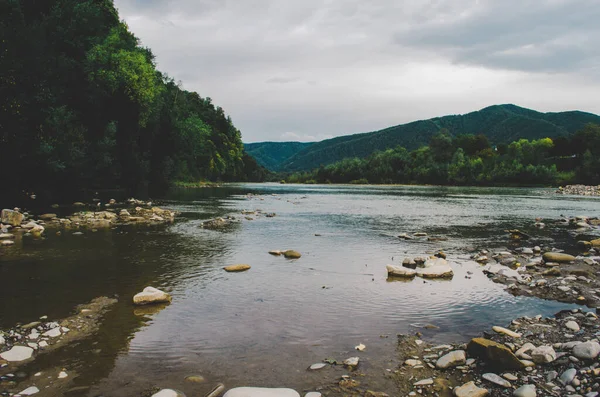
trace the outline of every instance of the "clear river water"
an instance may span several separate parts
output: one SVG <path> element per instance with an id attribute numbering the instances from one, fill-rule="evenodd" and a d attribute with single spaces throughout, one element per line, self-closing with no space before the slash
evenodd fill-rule
<path id="1" fill-rule="evenodd" d="M 561 244 L 562 236 L 551 230 L 536 230 L 533 225 L 535 217 L 556 218 L 560 215 L 597 215 L 599 200 L 594 198 L 558 196 L 548 189 L 391 186 L 329 186 L 261 184 L 237 184 L 216 188 L 175 190 L 160 205 L 181 212 L 174 224 L 160 227 L 127 227 L 76 236 L 66 233 L 59 237 L 51 233 L 42 241 L 33 240 L 0 256 L 0 328 L 8 328 L 47 315 L 54 319 L 68 316 L 76 305 L 98 296 L 119 296 L 119 302 L 107 314 L 98 335 L 38 359 L 23 370 L 33 372 L 48 366 L 61 366 L 78 374 L 73 386 L 86 386 L 71 395 L 108 396 L 136 396 L 153 387 L 179 388 L 189 396 L 204 396 L 218 381 L 233 386 L 293 387 L 300 392 L 334 380 L 344 373 L 343 368 L 309 373 L 305 368 L 328 357 L 340 360 L 356 355 L 361 356 L 361 370 L 368 375 L 363 382 L 382 391 L 393 391 L 393 383 L 383 375 L 398 365 L 395 360 L 396 334 L 422 332 L 425 338 L 440 342 L 465 341 L 494 325 L 505 325 L 513 318 L 525 315 L 548 315 L 573 306 L 529 297 L 514 297 L 486 278 L 477 264 L 469 260 L 469 252 L 475 249 L 513 247 L 504 230 L 516 228 L 535 234 L 535 242 Z M 405 256 L 423 256 L 444 249 L 455 272 L 453 280 L 387 280 L 385 264 L 400 264 Z M 163 310 L 138 310 L 131 303 L 132 296 L 149 284 L 170 291 L 174 301 Z M 238 222 L 225 230 L 201 229 L 202 220 L 233 214 Z M 402 240 L 397 235 L 419 232 L 448 239 L 444 241 Z M 295 249 L 303 254 L 297 261 L 267 254 L 271 249 Z M 222 266 L 239 263 L 251 264 L 251 270 L 241 273 L 225 273 Z M 199 385 L 184 381 L 185 376 L 195 374 L 203 375 L 208 382 Z M 242 210 L 260 210 L 264 213 L 247 220 Z M 363 353 L 353 350 L 360 342 L 368 347 Z M 436 325 L 435 329 L 422 328 L 428 324 Z"/>

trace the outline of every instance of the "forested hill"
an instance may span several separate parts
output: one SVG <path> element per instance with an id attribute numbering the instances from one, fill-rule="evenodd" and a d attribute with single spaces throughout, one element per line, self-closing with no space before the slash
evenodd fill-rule
<path id="1" fill-rule="evenodd" d="M 55 0 L 33 1 L 5 0 L 0 3 L 0 35 L 2 42 L 0 50 L 0 146 L 3 166 L 2 183 L 3 189 L 53 192 L 83 189 L 121 188 L 133 193 L 149 187 L 158 190 L 166 187 L 174 180 L 248 180 L 262 172 L 254 160 L 244 152 L 240 132 L 221 108 L 194 92 L 185 91 L 171 78 L 157 70 L 151 50 L 140 45 L 139 41 L 120 20 L 112 0 Z"/>
<path id="2" fill-rule="evenodd" d="M 260 142 L 258 143 L 250 143 L 244 144 L 246 152 L 254 157 L 259 164 L 273 171 L 279 171 L 281 164 L 297 153 L 311 145 L 313 143 L 295 142 Z"/>
<path id="3" fill-rule="evenodd" d="M 589 113 L 574 111 L 554 113 L 542 113 L 513 105 L 494 105 L 469 114 L 447 116 L 409 123 L 373 132 L 344 136 L 318 142 L 302 149 L 271 169 L 287 171 L 309 170 L 339 161 L 345 158 L 365 158 L 375 151 L 401 146 L 411 150 L 427 144 L 433 135 L 444 129 L 452 136 L 467 134 L 477 135 L 484 134 L 492 144 L 508 144 L 522 138 L 531 140 L 545 138 L 565 137 L 581 129 L 588 123 L 600 124 L 600 116 Z"/>

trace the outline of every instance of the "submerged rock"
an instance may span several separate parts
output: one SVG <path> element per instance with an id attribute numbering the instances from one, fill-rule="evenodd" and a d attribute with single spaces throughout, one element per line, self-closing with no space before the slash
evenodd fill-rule
<path id="1" fill-rule="evenodd" d="M 137 305 L 141 305 L 157 303 L 171 303 L 172 297 L 167 293 L 158 289 L 149 286 L 144 289 L 141 293 L 136 294 L 133 298 L 133 303 Z"/>
<path id="2" fill-rule="evenodd" d="M 452 269 L 445 259 L 437 258 L 433 260 L 427 260 L 425 263 L 425 267 L 416 269 L 417 275 L 424 278 L 453 278 L 453 271 Z"/>
<path id="3" fill-rule="evenodd" d="M 270 388 L 248 387 L 240 387 L 228 390 L 223 397 L 300 397 L 299 393 L 292 389 L 284 388 Z"/>
<path id="4" fill-rule="evenodd" d="M 224 267 L 223 269 L 228 272 L 240 272 L 248 270 L 252 267 L 251 266 L 246 264 L 235 264 L 237 265 L 232 265 Z"/>

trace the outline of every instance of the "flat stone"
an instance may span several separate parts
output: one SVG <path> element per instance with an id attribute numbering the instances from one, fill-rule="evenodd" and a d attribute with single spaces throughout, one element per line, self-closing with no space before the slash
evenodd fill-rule
<path id="1" fill-rule="evenodd" d="M 493 373 L 486 373 L 482 375 L 482 378 L 486 380 L 499 386 L 501 386 L 507 388 L 511 387 L 511 383 L 504 379 L 498 375 Z"/>
<path id="2" fill-rule="evenodd" d="M 445 369 L 465 364 L 466 362 L 466 352 L 463 350 L 457 350 L 446 354 L 438 359 L 435 366 L 439 369 Z"/>
<path id="3" fill-rule="evenodd" d="M 414 386 L 424 386 L 431 385 L 434 383 L 433 379 L 429 378 L 418 381 L 419 382 L 414 383 Z"/>
<path id="4" fill-rule="evenodd" d="M 282 255 L 282 251 L 278 250 L 270 250 L 268 253 L 275 256 L 280 256 Z"/>
<path id="5" fill-rule="evenodd" d="M 315 363 L 317 364 L 313 364 L 308 368 L 311 370 L 319 370 L 324 368 L 328 365 L 324 363 Z"/>
<path id="6" fill-rule="evenodd" d="M 149 286 L 145 288 L 141 293 L 136 294 L 133 298 L 133 303 L 137 305 L 141 305 L 157 303 L 167 303 L 171 302 L 171 296 L 167 293 L 158 289 Z"/>
<path id="7" fill-rule="evenodd" d="M 252 267 L 251 266 L 246 264 L 235 264 L 237 265 L 232 265 L 224 267 L 223 269 L 228 272 L 240 272 L 248 270 Z"/>
<path id="8" fill-rule="evenodd" d="M 568 254 L 552 252 L 548 252 L 543 255 L 544 262 L 548 262 L 565 263 L 574 261 L 576 258 L 573 256 Z"/>
<path id="9" fill-rule="evenodd" d="M 37 387 L 33 386 L 32 386 L 16 394 L 23 396 L 27 396 L 36 394 L 40 392 L 40 391 Z"/>
<path id="10" fill-rule="evenodd" d="M 472 381 L 454 389 L 454 395 L 457 397 L 484 397 L 488 395 L 488 390 L 474 385 L 476 384 Z"/>
<path id="11" fill-rule="evenodd" d="M 304 397 L 322 397 L 322 394 L 319 392 L 310 392 L 306 393 Z"/>
<path id="12" fill-rule="evenodd" d="M 513 394 L 514 397 L 536 397 L 537 394 L 535 385 L 528 384 L 522 386 L 514 391 Z"/>
<path id="13" fill-rule="evenodd" d="M 430 265 L 423 268 L 418 268 L 416 269 L 418 277 L 427 278 L 453 278 L 453 271 L 451 267 L 444 258 L 437 258 L 435 259 L 428 259 L 425 263 Z"/>
<path id="14" fill-rule="evenodd" d="M 388 274 L 388 276 L 396 277 L 409 278 L 414 278 L 416 275 L 416 270 L 401 266 L 387 265 L 386 267 Z"/>
<path id="15" fill-rule="evenodd" d="M 223 397 L 300 397 L 300 394 L 294 390 L 285 388 L 270 388 L 248 387 L 240 387 L 228 390 Z"/>
<path id="16" fill-rule="evenodd" d="M 0 358 L 10 362 L 17 362 L 26 360 L 32 357 L 34 351 L 31 347 L 23 346 L 13 346 L 11 349 L 0 354 Z"/>
<path id="17" fill-rule="evenodd" d="M 594 359 L 600 355 L 600 344 L 595 341 L 588 341 L 577 345 L 572 348 L 573 355 L 579 359 L 586 360 L 590 360 Z"/>
<path id="18" fill-rule="evenodd" d="M 59 337 L 61 334 L 60 328 L 58 327 L 54 328 L 53 328 L 43 333 L 42 336 L 50 337 L 52 338 Z"/>
<path id="19" fill-rule="evenodd" d="M 519 357 L 526 358 L 521 356 L 531 350 L 535 349 L 535 345 L 534 345 L 531 343 L 527 342 L 520 348 L 515 352 L 515 355 Z"/>
<path id="20" fill-rule="evenodd" d="M 522 335 L 506 328 L 498 326 L 493 326 L 492 329 L 496 332 L 500 334 L 502 334 L 515 338 L 520 338 Z"/>
<path id="21" fill-rule="evenodd" d="M 509 373 L 506 373 L 501 376 L 503 377 L 509 381 L 517 381 L 518 379 L 518 377 L 513 374 Z"/>
<path id="22" fill-rule="evenodd" d="M 413 367 L 418 365 L 422 365 L 422 361 L 414 359 L 407 359 L 404 363 L 405 365 Z"/>

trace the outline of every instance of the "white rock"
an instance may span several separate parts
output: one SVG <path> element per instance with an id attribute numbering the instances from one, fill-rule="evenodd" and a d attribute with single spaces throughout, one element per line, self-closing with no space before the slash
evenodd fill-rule
<path id="1" fill-rule="evenodd" d="M 457 350 L 449 353 L 439 358 L 435 364 L 438 369 L 444 369 L 457 366 L 462 365 L 466 363 L 466 352 L 462 350 Z"/>
<path id="2" fill-rule="evenodd" d="M 1 334 L 0 337 L 0 346 L 4 345 L 5 344 L 5 340 L 3 336 Z"/>
<path id="3" fill-rule="evenodd" d="M 310 392 L 306 393 L 304 397 L 322 397 L 322 394 L 318 392 Z"/>
<path id="4" fill-rule="evenodd" d="M 511 330 L 507 329 L 503 327 L 497 326 L 493 326 L 492 328 L 495 332 L 509 336 L 515 338 L 520 338 L 521 336 L 522 335 Z"/>
<path id="5" fill-rule="evenodd" d="M 414 386 L 425 386 L 430 385 L 434 383 L 433 379 L 429 378 L 428 379 L 424 379 L 419 381 L 415 383 L 414 382 Z"/>
<path id="6" fill-rule="evenodd" d="M 57 337 L 61 335 L 61 332 L 59 327 L 57 327 L 50 329 L 50 330 L 43 333 L 42 336 L 53 338 Z"/>
<path id="7" fill-rule="evenodd" d="M 531 344 L 533 343 L 526 342 L 522 347 L 518 349 L 515 353 L 516 356 L 519 357 L 526 358 L 521 356 L 531 350 L 535 349 L 535 345 Z"/>
<path id="8" fill-rule="evenodd" d="M 269 388 L 247 387 L 239 387 L 227 391 L 223 397 L 300 397 L 300 394 L 295 391 L 295 390 L 283 388 Z"/>
<path id="9" fill-rule="evenodd" d="M 588 360 L 594 359 L 600 355 L 600 344 L 595 341 L 589 341 L 577 345 L 573 347 L 573 355 L 579 359 Z"/>
<path id="10" fill-rule="evenodd" d="M 579 331 L 580 329 L 579 325 L 574 321 L 570 320 L 572 321 L 569 321 L 565 324 L 566 328 L 567 328 L 575 332 Z"/>
<path id="11" fill-rule="evenodd" d="M 174 390 L 170 389 L 164 389 L 152 395 L 152 397 L 185 397 L 185 395 L 184 394 Z"/>
<path id="12" fill-rule="evenodd" d="M 447 261 L 441 258 L 438 258 L 432 262 L 429 260 L 426 262 L 433 263 L 431 266 L 423 268 L 417 268 L 416 271 L 418 276 L 425 278 L 449 278 L 453 277 L 453 271 L 451 267 L 447 262 Z"/>
<path id="13" fill-rule="evenodd" d="M 14 346 L 9 350 L 0 354 L 0 358 L 10 362 L 16 362 L 25 360 L 30 359 L 32 355 L 34 350 L 32 348 L 24 346 Z"/>
<path id="14" fill-rule="evenodd" d="M 366 347 L 364 344 L 360 343 L 359 345 L 355 346 L 355 350 L 362 351 L 363 351 L 367 348 Z"/>
<path id="15" fill-rule="evenodd" d="M 40 341 L 39 343 L 39 347 L 42 348 L 49 346 L 47 345 L 49 344 L 45 341 Z"/>
<path id="16" fill-rule="evenodd" d="M 471 381 L 461 386 L 454 389 L 454 395 L 457 397 L 484 397 L 488 395 L 488 389 L 479 388 L 475 383 Z"/>
<path id="17" fill-rule="evenodd" d="M 420 360 L 412 359 L 407 359 L 404 363 L 405 365 L 413 367 L 418 365 L 422 365 L 422 362 Z"/>
<path id="18" fill-rule="evenodd" d="M 23 396 L 27 396 L 31 395 L 36 394 L 40 391 L 37 387 L 33 386 L 24 390 L 17 394 Z"/>
<path id="19" fill-rule="evenodd" d="M 68 377 L 68 374 L 66 372 L 62 371 L 58 374 L 58 379 L 62 379 Z"/>
<path id="20" fill-rule="evenodd" d="M 387 265 L 386 268 L 389 276 L 408 278 L 413 278 L 416 274 L 416 270 L 404 267 L 403 266 Z"/>
<path id="21" fill-rule="evenodd" d="M 522 386 L 514 391 L 513 394 L 514 397 L 536 397 L 537 394 L 535 385 L 528 384 Z"/>
<path id="22" fill-rule="evenodd" d="M 133 303 L 137 305 L 142 305 L 156 303 L 166 303 L 171 302 L 171 296 L 167 293 L 153 287 L 147 287 L 140 293 L 136 294 L 133 298 Z"/>
<path id="23" fill-rule="evenodd" d="M 482 378 L 497 385 L 508 388 L 511 387 L 511 383 L 496 374 L 492 373 L 486 373 L 482 375 Z"/>
<path id="24" fill-rule="evenodd" d="M 320 363 L 315 363 L 317 364 L 313 364 L 308 368 L 311 370 L 319 370 L 326 367 L 327 365 L 328 364 Z"/>
<path id="25" fill-rule="evenodd" d="M 531 355 L 533 362 L 540 364 L 549 363 L 553 362 L 556 358 L 556 353 L 552 346 L 540 346 L 532 350 Z M 599 347 L 600 349 L 600 344 Z"/>
<path id="26" fill-rule="evenodd" d="M 343 361 L 343 364 L 349 366 L 353 367 L 358 366 L 359 362 L 359 357 L 352 357 Z"/>

